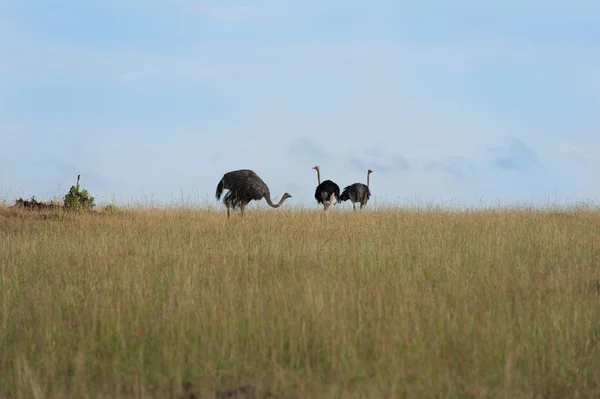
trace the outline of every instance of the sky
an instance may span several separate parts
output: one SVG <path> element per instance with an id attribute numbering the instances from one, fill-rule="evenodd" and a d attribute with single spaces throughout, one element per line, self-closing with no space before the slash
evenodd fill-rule
<path id="1" fill-rule="evenodd" d="M 333 180 L 341 187 L 366 180 L 366 170 L 371 168 L 372 203 L 403 205 L 411 203 L 465 204 L 496 203 L 511 204 L 596 202 L 600 189 L 600 2 L 579 0 L 490 0 L 322 1 L 255 0 L 250 2 L 174 0 L 0 0 L 0 200 L 11 203 L 20 196 L 46 200 L 63 197 L 80 173 L 81 183 L 100 203 L 216 203 L 215 188 L 225 171 L 252 168 L 267 184 L 275 200 L 288 191 L 290 203 L 318 207 L 313 197 L 318 178 L 312 167 L 320 164 L 323 178 Z"/>

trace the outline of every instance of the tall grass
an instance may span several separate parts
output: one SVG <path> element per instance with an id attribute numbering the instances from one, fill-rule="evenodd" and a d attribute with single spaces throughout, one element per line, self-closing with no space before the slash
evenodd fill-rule
<path id="1" fill-rule="evenodd" d="M 484 211 L 392 210 L 329 213 L 290 209 L 249 210 L 242 220 L 237 211 L 229 221 L 222 210 L 133 210 L 75 215 L 23 212 L 0 208 L 0 396 L 18 398 L 177 397 L 185 385 L 199 397 L 211 397 L 245 385 L 259 397 L 268 392 L 277 397 L 541 398 L 600 397 L 600 212 L 586 209 L 553 211 L 488 209 Z"/>

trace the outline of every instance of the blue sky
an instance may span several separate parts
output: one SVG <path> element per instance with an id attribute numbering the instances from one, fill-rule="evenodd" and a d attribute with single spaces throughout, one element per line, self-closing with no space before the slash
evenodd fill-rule
<path id="1" fill-rule="evenodd" d="M 366 169 L 372 168 L 371 185 L 374 201 L 391 203 L 426 202 L 474 204 L 484 202 L 522 203 L 590 201 L 600 196 L 600 5 L 595 1 L 426 1 L 297 1 L 207 2 L 187 0 L 66 0 L 60 1 L 0 0 L 0 198 L 10 203 L 20 196 L 47 199 L 64 194 L 80 173 L 83 185 L 101 202 L 170 201 L 213 202 L 216 184 L 225 171 L 252 168 L 264 179 L 277 199 L 285 190 L 294 196 L 290 203 L 311 204 L 317 177 L 312 167 L 320 164 L 323 176 L 342 186 L 366 180 Z"/>

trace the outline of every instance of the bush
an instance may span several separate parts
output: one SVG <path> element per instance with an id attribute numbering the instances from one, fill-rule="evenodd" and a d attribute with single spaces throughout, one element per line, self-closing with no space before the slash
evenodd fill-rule
<path id="1" fill-rule="evenodd" d="M 94 197 L 90 196 L 86 189 L 80 190 L 79 185 L 75 186 L 71 186 L 70 191 L 65 195 L 64 200 L 64 205 L 67 209 L 76 211 L 83 210 L 87 210 L 91 209 L 95 207 Z"/>

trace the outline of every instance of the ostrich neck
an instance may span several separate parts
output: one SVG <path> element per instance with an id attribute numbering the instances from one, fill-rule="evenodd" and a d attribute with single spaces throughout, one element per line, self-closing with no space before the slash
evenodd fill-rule
<path id="1" fill-rule="evenodd" d="M 317 173 L 318 181 L 318 185 L 322 184 L 321 183 L 320 173 L 320 169 L 316 169 Z"/>
<path id="2" fill-rule="evenodd" d="M 367 188 L 369 188 L 370 178 L 370 173 L 368 173 L 367 176 Z"/>
<path id="3" fill-rule="evenodd" d="M 271 207 L 276 208 L 280 207 L 286 199 L 285 197 L 282 197 L 279 202 L 278 204 L 274 204 L 271 200 L 270 195 L 270 193 L 267 193 L 265 196 L 266 201 Z"/>

